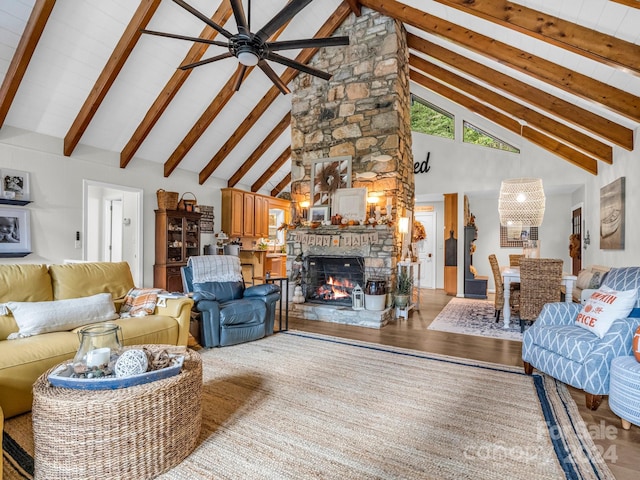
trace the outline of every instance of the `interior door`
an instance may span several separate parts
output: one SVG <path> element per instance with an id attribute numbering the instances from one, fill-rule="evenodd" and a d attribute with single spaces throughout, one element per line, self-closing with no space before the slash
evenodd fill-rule
<path id="1" fill-rule="evenodd" d="M 420 268 L 420 287 L 434 289 L 435 287 L 435 268 L 436 264 L 435 253 L 435 242 L 436 244 L 435 228 L 436 212 L 421 212 L 419 211 L 415 213 L 415 220 L 422 223 L 426 232 L 426 239 L 421 241 L 417 244 L 418 259 L 421 263 Z"/>
<path id="2" fill-rule="evenodd" d="M 578 245 L 570 245 L 570 254 L 572 258 L 572 274 L 576 276 L 581 269 L 582 238 L 582 234 L 581 230 L 582 226 L 582 208 L 578 207 L 572 211 L 572 234 L 575 235 L 574 240 Z"/>

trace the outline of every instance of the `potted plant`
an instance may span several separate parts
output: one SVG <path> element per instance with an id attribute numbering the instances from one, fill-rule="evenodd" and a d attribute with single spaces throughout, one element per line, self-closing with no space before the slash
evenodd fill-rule
<path id="1" fill-rule="evenodd" d="M 396 288 L 394 298 L 396 307 L 402 308 L 406 308 L 409 303 L 409 300 L 412 294 L 413 280 L 409 273 L 407 269 L 401 269 L 397 277 Z"/>

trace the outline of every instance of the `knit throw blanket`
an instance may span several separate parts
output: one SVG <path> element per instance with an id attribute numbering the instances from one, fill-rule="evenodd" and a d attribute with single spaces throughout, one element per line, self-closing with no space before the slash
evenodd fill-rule
<path id="1" fill-rule="evenodd" d="M 190 257 L 187 265 L 193 269 L 193 284 L 209 282 L 234 282 L 243 280 L 239 257 L 228 255 L 206 255 Z"/>

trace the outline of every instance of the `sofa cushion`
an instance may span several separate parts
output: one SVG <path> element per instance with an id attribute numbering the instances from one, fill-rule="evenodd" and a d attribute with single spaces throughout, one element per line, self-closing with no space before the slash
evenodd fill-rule
<path id="1" fill-rule="evenodd" d="M 53 332 L 67 331 L 80 326 L 114 319 L 118 318 L 112 298 L 110 293 L 102 293 L 88 297 L 47 302 L 8 302 L 7 306 L 11 311 L 19 328 L 19 332 L 9 335 L 9 339 L 21 338 L 44 333 Z"/>
<path id="2" fill-rule="evenodd" d="M 531 328 L 527 331 L 532 344 L 540 347 L 576 362 L 583 363 L 594 347 L 600 343 L 600 339 L 595 335 L 586 330 L 573 325 L 546 325 L 545 328 Z"/>
<path id="3" fill-rule="evenodd" d="M 607 333 L 613 323 L 616 319 L 628 317 L 636 302 L 637 298 L 637 290 L 618 291 L 605 287 L 601 287 L 592 294 L 582 308 L 576 319 L 576 325 L 589 331 L 601 338 Z"/>
<path id="4" fill-rule="evenodd" d="M 49 301 L 53 300 L 53 296 L 51 280 L 46 265 L 32 264 L 11 264 L 9 265 L 0 265 L 0 295 L 0 304 L 10 301 L 24 302 L 35 301 Z"/>
<path id="5" fill-rule="evenodd" d="M 124 298 L 129 290 L 135 286 L 132 277 L 129 265 L 125 262 L 92 262 L 90 263 L 77 263 L 57 265 L 50 265 L 49 270 L 52 281 L 54 300 L 71 299 L 109 292 L 115 300 Z"/>

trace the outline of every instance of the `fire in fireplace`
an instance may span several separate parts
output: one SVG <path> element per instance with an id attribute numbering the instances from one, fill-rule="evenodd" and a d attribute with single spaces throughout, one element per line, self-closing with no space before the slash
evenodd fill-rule
<path id="1" fill-rule="evenodd" d="M 346 305 L 351 306 L 352 302 L 352 290 L 358 285 L 363 286 L 364 278 L 364 257 L 332 256 L 310 256 L 306 258 L 307 286 L 307 301 L 317 303 Z"/>

